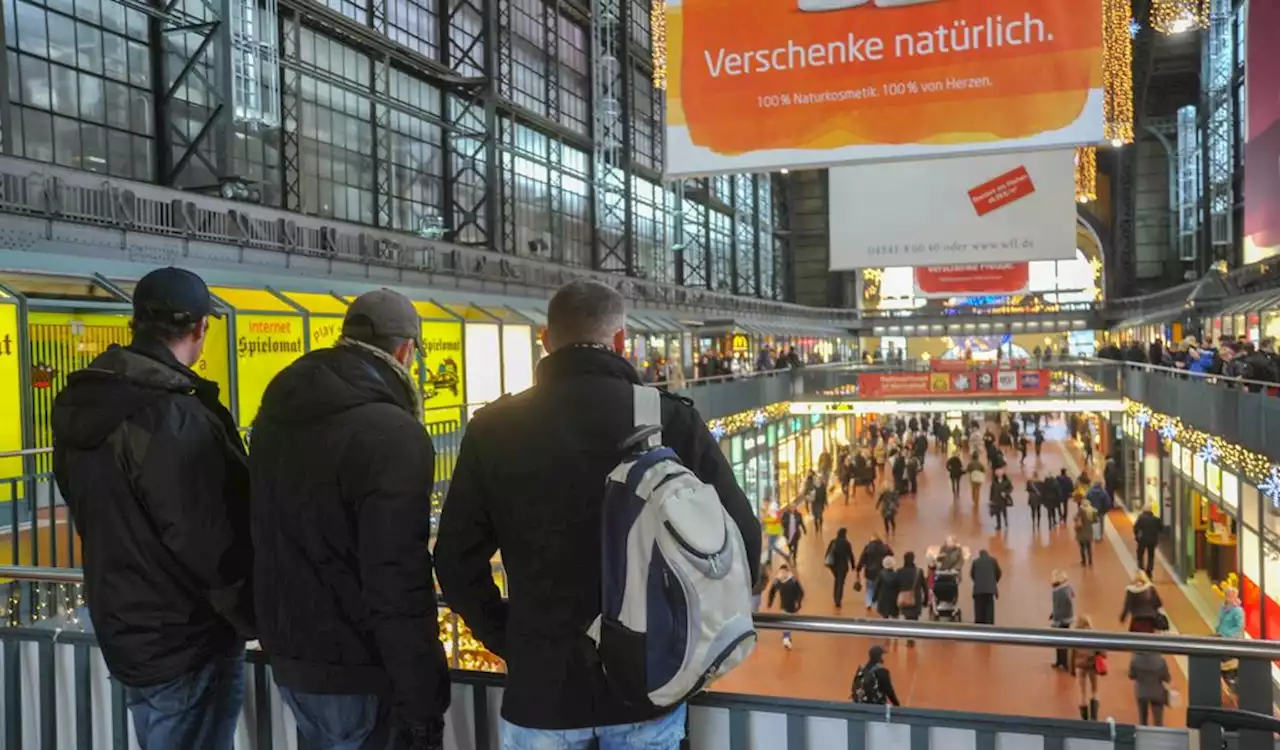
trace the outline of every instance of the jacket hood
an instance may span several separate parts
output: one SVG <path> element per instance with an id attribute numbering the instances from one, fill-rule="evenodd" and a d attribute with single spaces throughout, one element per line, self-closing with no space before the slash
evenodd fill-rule
<path id="1" fill-rule="evenodd" d="M 639 374 L 635 366 L 625 359 L 606 347 L 597 345 L 571 345 L 555 351 L 540 361 L 537 366 L 537 382 L 541 383 L 587 375 L 618 377 L 634 384 L 640 384 Z"/>
<path id="2" fill-rule="evenodd" d="M 1144 592 L 1153 588 L 1152 583 L 1142 582 L 1137 582 L 1129 584 L 1126 588 L 1126 591 L 1137 594 Z"/>
<path id="3" fill-rule="evenodd" d="M 361 406 L 378 403 L 395 405 L 412 414 L 416 402 L 399 375 L 391 370 L 391 366 L 373 355 L 354 346 L 338 346 L 311 352 L 290 365 L 272 380 L 264 394 L 255 425 L 268 422 L 287 425 L 309 424 Z"/>
<path id="4" fill-rule="evenodd" d="M 216 390 L 216 386 L 200 379 L 179 363 L 166 348 L 138 344 L 128 347 L 113 346 L 94 360 L 88 367 L 70 374 L 63 389 L 56 398 L 51 421 L 55 441 L 75 449 L 90 450 L 98 447 L 126 420 L 160 399 L 175 394 L 195 394 L 198 387 L 211 387 Z"/>

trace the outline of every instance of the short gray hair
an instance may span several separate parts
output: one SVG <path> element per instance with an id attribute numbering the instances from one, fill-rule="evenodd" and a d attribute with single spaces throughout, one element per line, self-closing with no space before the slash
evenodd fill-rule
<path id="1" fill-rule="evenodd" d="M 615 333 L 625 327 L 625 303 L 621 294 L 610 286 L 594 280 L 576 280 L 561 287 L 552 298 L 548 306 L 547 325 L 549 337 L 556 347 L 578 344 L 610 344 Z"/>

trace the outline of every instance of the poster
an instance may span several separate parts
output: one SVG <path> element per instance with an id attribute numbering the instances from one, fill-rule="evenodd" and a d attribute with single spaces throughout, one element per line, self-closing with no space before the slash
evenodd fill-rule
<path id="1" fill-rule="evenodd" d="M 343 323 L 343 318 L 339 317 L 311 314 L 308 318 L 310 351 L 329 348 L 335 345 L 341 336 Z"/>
<path id="2" fill-rule="evenodd" d="M 1022 294 L 1028 290 L 1030 282 L 1030 268 L 1028 263 L 1008 263 L 1004 264 L 985 264 L 961 266 L 940 266 L 918 267 L 913 270 L 916 297 L 928 298 L 949 298 L 953 297 Z"/>
<path id="3" fill-rule="evenodd" d="M 456 422 L 460 427 L 462 415 L 461 408 L 465 403 L 465 375 L 463 351 L 463 327 L 461 322 L 423 321 L 421 325 L 423 349 L 422 361 L 424 366 L 420 376 L 416 363 L 412 374 L 422 385 L 424 420 L 427 424 L 445 424 Z"/>
<path id="4" fill-rule="evenodd" d="M 1245 83 L 1246 111 L 1244 158 L 1244 262 L 1249 263 L 1280 253 L 1280 94 L 1280 46 L 1275 43 L 1280 25 L 1280 0 L 1250 0 L 1247 6 Z"/>
<path id="5" fill-rule="evenodd" d="M 977 369 L 965 371 L 942 371 L 915 373 L 863 373 L 858 376 L 858 396 L 862 399 L 889 399 L 990 396 L 995 398 L 1048 396 L 1050 379 L 1048 371 L 1034 370 L 1015 370 Z"/>
<path id="6" fill-rule="evenodd" d="M 668 0 L 666 5 L 667 81 L 667 178 L 720 173 L 1079 145 L 1103 140 L 1102 3 L 1053 0 Z"/>
<path id="7" fill-rule="evenodd" d="M 228 318 L 210 316 L 208 328 L 200 359 L 194 365 L 193 369 L 200 377 L 219 384 L 219 401 L 230 410 L 231 406 L 231 393 L 228 336 Z"/>
<path id="8" fill-rule="evenodd" d="M 830 267 L 832 271 L 891 266 L 944 266 L 954 275 L 958 266 L 1019 263 L 1036 260 L 1059 260 L 1075 258 L 1077 217 L 1074 189 L 1074 154 L 1067 149 L 831 168 L 828 172 L 829 185 Z M 1011 268 L 1006 279 L 986 279 L 1008 284 L 1014 272 Z"/>
<path id="9" fill-rule="evenodd" d="M 18 310 L 16 305 L 11 303 L 0 303 L 0 399 L 5 417 L 0 423 L 0 451 L 13 452 L 23 450 L 22 388 L 20 358 L 20 340 L 18 328 Z M 14 478 L 23 475 L 23 461 L 20 456 L 0 458 L 0 479 Z M 0 483 L 0 501 L 12 500 L 11 493 L 12 486 L 6 483 Z"/>
<path id="10" fill-rule="evenodd" d="M 242 430 L 251 427 L 261 403 L 262 396 L 272 378 L 304 353 L 303 320 L 299 315 L 264 315 L 240 314 L 235 317 L 237 377 L 238 424 Z"/>

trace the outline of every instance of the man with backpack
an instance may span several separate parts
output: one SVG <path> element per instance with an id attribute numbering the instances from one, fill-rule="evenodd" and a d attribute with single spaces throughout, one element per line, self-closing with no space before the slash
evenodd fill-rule
<path id="1" fill-rule="evenodd" d="M 892 683 L 890 672 L 883 662 L 884 648 L 878 645 L 870 648 L 868 662 L 857 669 L 851 688 L 851 700 L 856 703 L 871 705 L 885 705 L 902 706 Z"/>
<path id="2" fill-rule="evenodd" d="M 665 504 L 698 511 L 686 517 L 645 516 L 659 532 L 662 550 L 676 543 L 663 529 L 666 524 L 686 531 L 685 542 L 702 552 L 706 544 L 729 543 L 737 550 L 731 559 L 709 550 L 708 560 L 732 568 L 724 581 L 740 590 L 718 592 L 750 624 L 751 585 L 759 576 L 762 529 L 715 440 L 688 399 L 641 388 L 635 367 L 615 351 L 613 344 L 625 327 L 625 303 L 616 290 L 600 282 L 579 280 L 562 287 L 549 303 L 544 343 L 550 353 L 539 363 L 535 386 L 515 396 L 506 396 L 478 411 L 468 424 L 440 522 L 435 561 L 444 597 L 486 647 L 506 661 L 507 677 L 502 709 L 502 746 L 560 745 L 585 736 L 608 746 L 630 745 L 675 750 L 684 736 L 686 708 L 674 698 L 631 700 L 630 684 L 646 685 L 646 675 L 605 668 L 609 649 L 591 646 L 625 635 L 627 619 L 642 648 L 637 660 L 643 665 L 651 641 L 630 617 L 643 610 L 642 591 L 606 589 L 636 569 L 679 567 L 682 576 L 692 569 L 669 554 L 633 559 L 616 535 L 645 530 L 604 519 L 617 498 L 610 487 L 628 480 L 638 445 L 660 441 L 661 447 L 640 455 L 651 467 L 634 478 L 650 478 L 658 468 L 674 477 L 662 486 L 628 487 L 641 515 L 652 512 L 650 498 L 677 488 L 688 489 L 686 501 Z M 695 572 L 696 602 L 690 601 L 691 615 L 720 616 L 701 595 L 718 583 Z M 511 595 L 505 602 L 493 579 L 491 559 L 500 550 Z M 688 534 L 689 521 L 708 519 L 707 497 L 724 513 L 725 527 L 701 524 Z M 628 612 L 617 618 L 615 594 Z M 657 431 L 636 424 L 661 422 Z"/>

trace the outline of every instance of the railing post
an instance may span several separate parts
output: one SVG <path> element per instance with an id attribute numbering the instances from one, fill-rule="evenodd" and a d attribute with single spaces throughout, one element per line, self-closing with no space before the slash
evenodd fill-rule
<path id="1" fill-rule="evenodd" d="M 1188 706 L 1205 707 L 1220 707 L 1222 703 L 1221 680 L 1221 660 L 1214 657 L 1192 656 L 1188 658 Z M 1200 728 L 1200 750 L 1223 750 L 1223 730 L 1219 725 L 1206 724 Z"/>
<path id="2" fill-rule="evenodd" d="M 1236 694 L 1238 698 L 1238 709 L 1269 715 L 1273 714 L 1275 699 L 1275 692 L 1270 662 L 1258 659 L 1240 659 L 1239 664 L 1239 676 L 1237 681 Z M 1274 750 L 1274 739 L 1271 732 L 1255 730 L 1241 730 L 1238 746 L 1238 750 Z"/>

